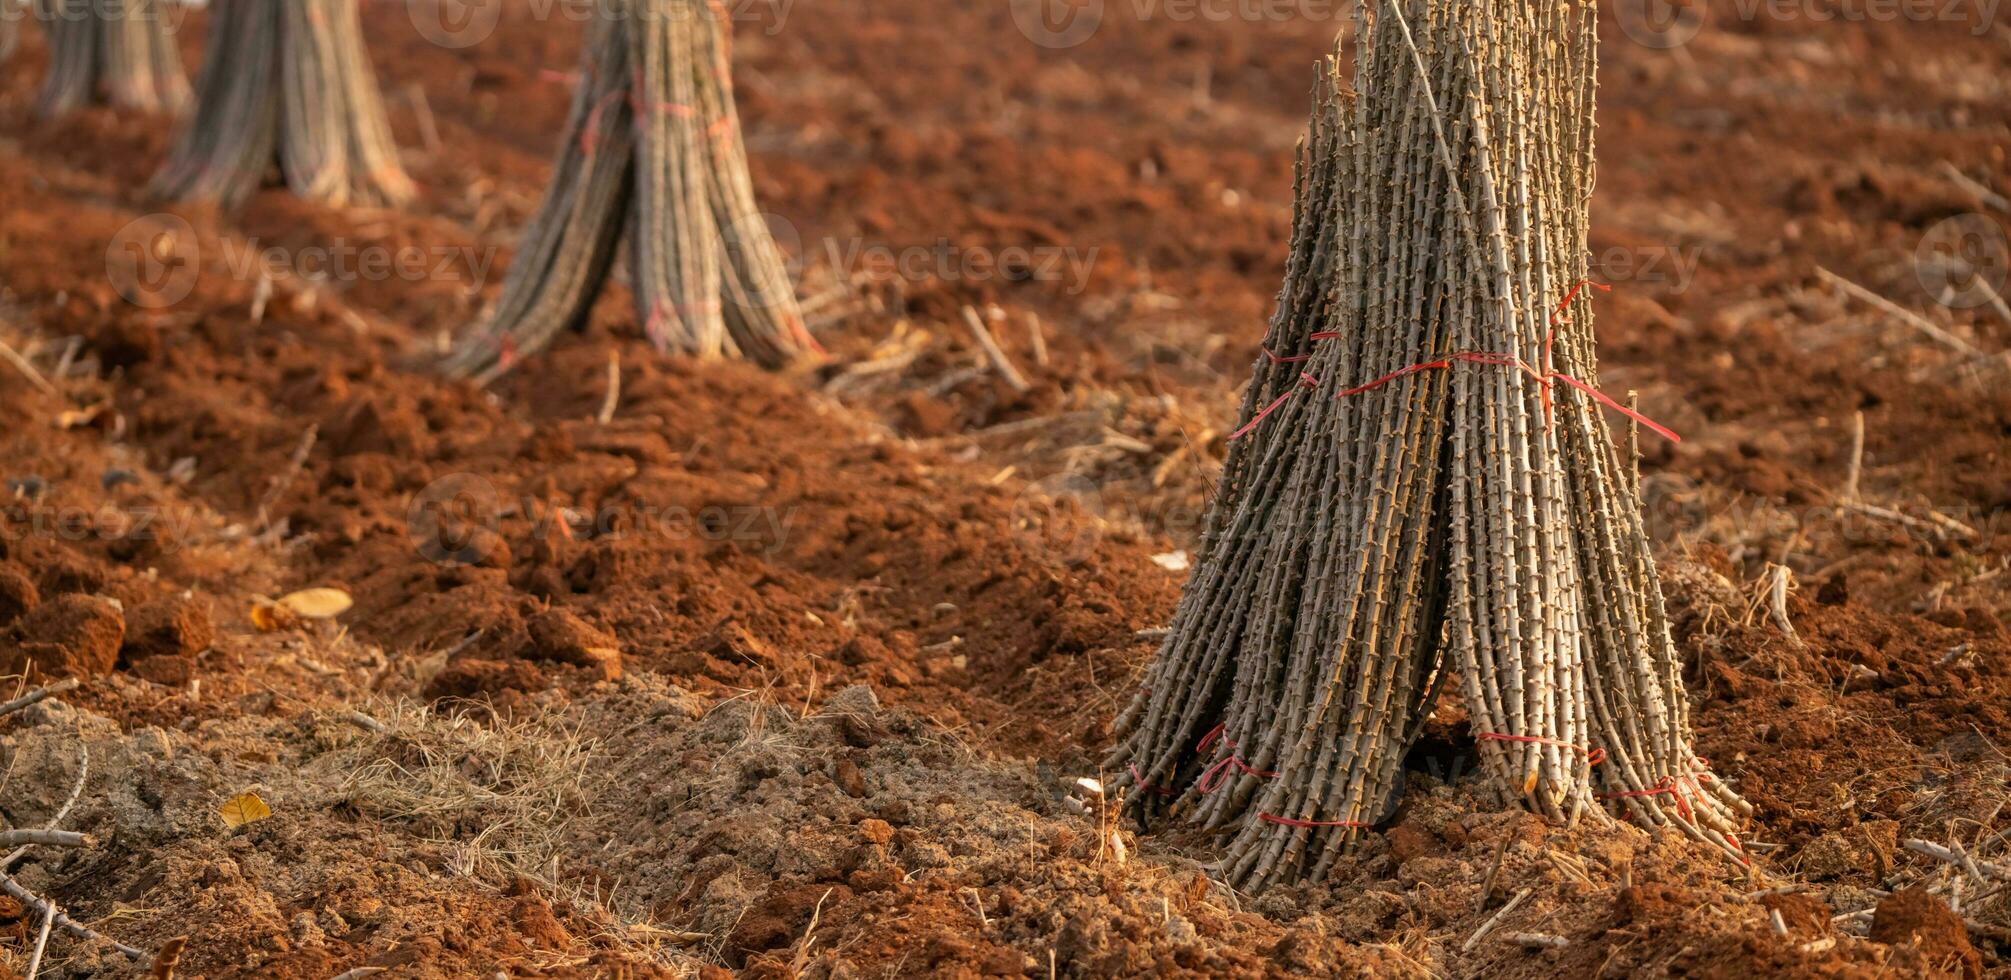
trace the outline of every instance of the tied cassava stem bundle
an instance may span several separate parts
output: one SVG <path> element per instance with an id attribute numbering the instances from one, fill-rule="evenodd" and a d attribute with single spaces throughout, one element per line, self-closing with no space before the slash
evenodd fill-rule
<path id="1" fill-rule="evenodd" d="M 256 192 L 275 163 L 286 185 L 298 196 L 336 206 L 396 205 L 410 200 L 417 192 L 399 159 L 376 78 L 363 43 L 356 0 L 216 0 L 195 111 L 151 189 L 156 196 L 168 199 L 210 201 L 235 208 Z"/>
<path id="2" fill-rule="evenodd" d="M 637 317 L 658 349 L 706 357 L 737 356 L 776 368 L 818 348 L 805 325 L 783 257 L 755 200 L 731 84 L 730 31 L 723 8 L 703 0 L 611 0 L 590 25 L 583 70 L 546 198 L 522 237 L 499 297 L 480 327 L 463 340 L 444 365 L 449 374 L 489 382 L 585 319 L 609 276 L 624 229 L 628 233 L 630 278 Z"/>
<path id="3" fill-rule="evenodd" d="M 1131 810 L 1147 821 L 1177 812 L 1232 835 L 1220 869 L 1228 880 L 1250 889 L 1322 874 L 1347 845 L 1392 810 L 1402 758 L 1448 677 L 1459 676 L 1489 786 L 1551 820 L 1573 821 L 1610 803 L 1649 827 L 1674 826 L 1737 855 L 1733 831 L 1745 805 L 1692 754 L 1687 708 L 1631 471 L 1619 464 L 1606 421 L 1585 385 L 1596 384 L 1586 274 L 1596 47 L 1591 7 L 1529 0 L 1405 0 L 1361 13 L 1352 94 L 1330 64 L 1320 83 L 1299 169 L 1293 249 L 1284 286 L 1205 527 L 1200 560 L 1142 692 L 1120 719 L 1112 767 L 1129 786 Z"/>
<path id="4" fill-rule="evenodd" d="M 34 8 L 44 18 L 49 42 L 49 69 L 37 102 L 37 115 L 50 119 L 100 100 L 119 107 L 158 112 L 178 112 L 188 100 L 189 89 L 178 49 L 167 20 L 167 9 L 162 0 L 40 0 Z M 0 8 L 7 36 L 0 39 L 0 47 L 12 48 L 15 12 Z"/>

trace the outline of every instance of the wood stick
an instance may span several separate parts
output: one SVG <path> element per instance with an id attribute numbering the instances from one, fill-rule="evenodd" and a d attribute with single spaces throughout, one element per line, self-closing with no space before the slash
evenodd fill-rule
<path id="1" fill-rule="evenodd" d="M 33 691 L 22 696 L 0 704 L 0 717 L 19 711 L 50 697 L 76 689 L 80 682 L 76 677 L 70 677 Z"/>
<path id="2" fill-rule="evenodd" d="M 1955 335 L 1917 314 L 1861 286 L 1818 265 L 1816 269 L 1818 274 L 1844 292 L 1898 319 L 1939 343 L 1972 359 L 1987 358 L 1987 354 Z"/>
<path id="3" fill-rule="evenodd" d="M 962 318 L 992 366 L 1002 379 L 1016 391 L 1024 393 L 1029 390 L 1031 386 L 1007 357 L 975 308 L 967 305 L 962 308 Z"/>
<path id="4" fill-rule="evenodd" d="M 67 798 L 56 813 L 44 826 L 45 830 L 56 830 L 80 798 L 82 790 L 88 778 L 90 767 L 90 756 L 88 743 L 80 743 L 80 759 L 77 777 Z M 22 844 L 0 860 L 0 873 L 3 873 L 30 850 L 33 844 Z"/>
<path id="5" fill-rule="evenodd" d="M 0 340 L 0 358 L 4 358 L 20 372 L 31 384 L 44 393 L 53 395 L 57 393 L 56 388 L 39 373 L 31 363 L 3 340 Z"/>
<path id="6" fill-rule="evenodd" d="M 1885 507 L 1857 501 L 1840 504 L 1846 509 L 1920 530 L 1932 531 L 1939 536 L 1949 535 L 1972 540 L 1980 537 L 1980 533 L 1974 528 L 1956 519 L 1938 513 L 1931 513 L 1931 519 L 1922 519 Z"/>
<path id="7" fill-rule="evenodd" d="M 406 87 L 408 101 L 413 108 L 426 151 L 429 155 L 437 155 L 443 144 L 429 100 L 423 85 L 413 82 Z"/>
<path id="8" fill-rule="evenodd" d="M 2011 201 L 1980 182 L 1970 177 L 1950 161 L 1944 159 L 1939 162 L 1939 168 L 1953 181 L 1977 197 L 1979 201 L 1995 209 L 2011 215 Z"/>
<path id="9" fill-rule="evenodd" d="M 1970 871 L 1980 877 L 1985 876 L 2011 882 L 2011 866 L 1971 858 L 1948 847 L 1919 839 L 1904 839 L 1901 844 L 1907 849 Z"/>
<path id="10" fill-rule="evenodd" d="M 12 897 L 26 908 L 49 916 L 55 925 L 75 937 L 87 940 L 102 941 L 110 944 L 129 959 L 138 962 L 148 958 L 141 950 L 115 941 L 76 921 L 60 910 L 54 904 L 23 887 L 9 874 L 0 873 L 0 891 Z"/>
<path id="11" fill-rule="evenodd" d="M 1050 366 L 1049 355 L 1042 320 L 1037 313 L 1030 311 L 1026 315 L 1026 319 L 1034 361 L 1037 366 L 1044 369 Z"/>
<path id="12" fill-rule="evenodd" d="M 1503 940 L 1526 948 L 1537 949 L 1561 949 L 1570 945 L 1570 940 L 1564 937 L 1550 934 L 1530 932 L 1509 932 L 1502 935 Z"/>
<path id="13" fill-rule="evenodd" d="M 1863 463 L 1865 444 L 1865 420 L 1862 410 L 1853 413 L 1852 430 L 1852 442 L 1847 477 L 1842 496 L 1846 502 L 1857 502 L 1860 498 L 1860 481 Z"/>
<path id="14" fill-rule="evenodd" d="M 1469 952 L 1497 926 L 1501 920 L 1518 907 L 1532 893 L 1532 889 L 1524 889 L 1519 891 L 1492 916 L 1488 919 L 1461 945 L 1462 952 Z"/>
<path id="15" fill-rule="evenodd" d="M 44 911 L 41 927 L 39 931 L 24 975 L 26 980 L 33 980 L 37 977 L 49 937 L 58 914 L 52 903 Z"/>
<path id="16" fill-rule="evenodd" d="M 52 829 L 14 829 L 0 832 L 0 847 L 36 844 L 49 846 L 79 848 L 95 846 L 95 840 L 86 834 Z"/>
<path id="17" fill-rule="evenodd" d="M 604 399 L 596 417 L 598 424 L 605 426 L 612 422 L 618 407 L 621 393 L 621 370 L 619 348 L 610 350 L 606 373 L 606 389 Z"/>
<path id="18" fill-rule="evenodd" d="M 1506 851 L 1511 840 L 1511 835 L 1504 834 L 1496 849 L 1490 868 L 1484 879 L 1476 905 L 1476 911 L 1483 910 L 1491 897 L 1496 882 L 1505 860 Z"/>

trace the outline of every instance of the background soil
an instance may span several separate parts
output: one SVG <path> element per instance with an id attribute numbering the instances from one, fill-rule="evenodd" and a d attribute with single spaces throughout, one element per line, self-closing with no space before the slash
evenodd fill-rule
<path id="1" fill-rule="evenodd" d="M 452 51 L 425 40 L 404 4 L 366 4 L 366 28 L 409 164 L 427 194 L 408 212 L 330 211 L 269 191 L 235 216 L 182 209 L 186 298 L 154 310 L 120 262 L 132 221 L 163 212 L 139 192 L 170 138 L 170 121 L 101 108 L 45 123 L 29 111 L 47 52 L 32 29 L 0 78 L 0 333 L 52 386 L 0 365 L 0 672 L 87 678 L 81 690 L 5 721 L 0 809 L 9 826 L 40 826 L 83 779 L 70 825 L 100 838 L 94 850 L 30 853 L 15 873 L 105 933 L 146 949 L 186 934 L 185 976 L 325 977 L 364 965 L 394 976 L 913 975 L 1945 975 L 2007 970 L 2011 899 L 1901 846 L 1922 837 L 2004 863 L 2011 773 L 2011 535 L 2011 314 L 1944 296 L 1937 248 L 2011 221 L 2011 30 L 2005 23 L 1757 16 L 1728 1 L 1679 49 L 1635 44 L 1617 10 L 1607 26 L 1594 235 L 1606 389 L 1630 391 L 1686 441 L 1643 444 L 1642 470 L 1691 669 L 1700 751 L 1756 805 L 1749 870 L 1632 830 L 1555 829 L 1475 795 L 1460 712 L 1449 703 L 1418 751 L 1399 815 L 1326 883 L 1249 898 L 1207 882 L 1212 841 L 1184 832 L 1110 835 L 1087 777 L 1169 610 L 1285 257 L 1293 157 L 1312 75 L 1346 18 L 1217 20 L 1114 3 L 1095 38 L 1065 51 L 1025 43 L 1007 6 L 851 0 L 744 10 L 735 56 L 758 193 L 797 260 L 831 362 L 788 377 L 652 354 L 617 288 L 588 329 L 487 392 L 437 380 L 423 363 L 493 295 L 565 114 L 577 29 L 523 0 L 483 44 Z M 325 585 L 357 598 L 341 620 L 258 630 L 257 599 Z M 327 246 L 419 256 L 413 276 L 301 269 Z M 987 372 L 960 314 L 976 307 L 1032 384 L 1019 393 Z M 1820 267 L 1917 311 L 1978 358 L 1829 286 Z M 59 938 L 56 972 L 84 977 L 124 970 L 103 948 Z M 37 923 L 0 901 L 0 943 L 15 966 Z M 217 807 L 248 789 L 275 815 L 232 831 Z M 1792 571 L 1786 629 L 1758 600 L 1775 564 Z M 267 248 L 293 260 L 261 281 L 243 259 Z M 1499 935 L 1559 934 L 1569 946 L 1533 953 Z M 1863 412 L 1866 452 L 1851 497 L 1852 417 Z M 621 379 L 617 413 L 599 424 L 611 358 Z M 1467 940 L 1524 889 L 1492 939 Z M 194 65 L 204 18 L 181 31 Z"/>

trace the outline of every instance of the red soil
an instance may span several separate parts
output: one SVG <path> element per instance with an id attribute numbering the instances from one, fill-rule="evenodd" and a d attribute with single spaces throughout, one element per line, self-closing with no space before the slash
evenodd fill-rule
<path id="1" fill-rule="evenodd" d="M 1686 442 L 1644 444 L 1643 469 L 1692 671 L 1700 751 L 1756 805 L 1757 884 L 1678 846 L 1545 828 L 1420 774 L 1396 827 L 1325 884 L 1241 907 L 1190 871 L 1207 841 L 1135 840 L 1149 869 L 1111 870 L 1091 822 L 1065 833 L 1049 776 L 1090 773 L 1181 583 L 1152 557 L 1188 547 L 1285 257 L 1293 153 L 1311 76 L 1339 24 L 1120 19 L 1082 47 L 1057 53 L 1021 43 L 1004 6 L 851 1 L 797 8 L 777 32 L 743 24 L 735 55 L 759 198 L 789 222 L 808 292 L 858 278 L 848 317 L 822 326 L 832 364 L 794 376 L 660 357 L 642 343 L 623 295 L 605 298 L 591 326 L 486 393 L 425 371 L 439 338 L 477 317 L 538 194 L 570 91 L 539 71 L 572 69 L 573 28 L 512 6 L 496 36 L 464 53 L 428 44 L 398 5 L 368 5 L 367 30 L 423 200 L 407 212 L 333 211 L 269 192 L 237 216 L 188 211 L 203 271 L 189 296 L 159 311 L 128 303 L 106 247 L 153 205 L 138 193 L 170 136 L 167 121 L 100 109 L 48 124 L 28 111 L 46 53 L 31 35 L 0 77 L 0 336 L 50 372 L 73 335 L 77 365 L 46 395 L 0 364 L 0 476 L 23 483 L 0 504 L 0 672 L 92 677 L 71 699 L 122 734 L 227 731 L 248 766 L 303 767 L 322 741 L 315 719 L 365 696 L 485 701 L 501 719 L 603 703 L 668 681 L 709 704 L 740 696 L 795 710 L 780 771 L 805 772 L 803 861 L 740 859 L 773 883 L 733 900 L 716 859 L 744 828 L 695 824 L 651 860 L 681 870 L 649 921 L 715 936 L 717 945 L 656 960 L 595 934 L 577 903 L 530 885 L 501 889 L 444 876 L 410 840 L 411 866 L 345 860 L 369 818 L 335 797 L 297 828 L 264 824 L 156 868 L 133 843 L 51 868 L 43 883 L 108 933 L 139 942 L 195 931 L 185 969 L 208 975 L 325 976 L 367 961 L 413 975 L 573 975 L 723 967 L 781 975 L 816 919 L 813 971 L 1012 973 L 1214 973 L 1412 972 L 1427 948 L 1456 974 L 1925 974 L 2005 969 L 2007 922 L 1966 927 L 1892 888 L 1942 871 L 1899 839 L 1995 841 L 2010 759 L 2011 388 L 2000 365 L 1972 363 L 1821 282 L 1819 266 L 1911 307 L 1983 352 L 2011 351 L 2011 319 L 1937 305 L 1914 258 L 1946 218 L 2011 221 L 1939 167 L 2011 189 L 2005 28 L 1738 18 L 1730 2 L 1679 57 L 1608 32 L 1593 251 L 1614 290 L 1600 305 L 1606 389 L 1632 390 Z M 320 245 L 423 250 L 428 276 L 280 277 L 259 319 L 256 281 L 227 268 L 252 243 L 296 255 Z M 1522 841 L 1507 869 L 1543 886 L 1522 929 L 1570 936 L 1561 952 L 1458 946 L 1480 921 L 1477 885 L 1504 839 Z M 945 243 L 960 262 L 1018 247 L 1064 251 L 1060 272 L 901 276 L 835 259 Z M 1024 854 L 974 841 L 936 877 L 912 876 L 946 828 L 1018 805 L 1046 838 Z M 253 601 L 314 585 L 354 594 L 346 632 L 254 630 Z M 1034 384 L 1020 394 L 985 372 L 959 317 L 965 304 L 1006 308 L 994 331 Z M 803 718 L 855 684 L 894 707 L 896 732 Z M 571 854 L 557 874 L 564 887 L 614 890 L 653 865 Z M 710 771 L 740 756 L 683 731 L 625 747 Z M 1788 636 L 1750 596 L 1768 562 L 1796 572 Z M 1859 495 L 1905 520 L 1844 509 L 1853 412 L 1867 431 Z M 256 873 L 260 851 L 313 853 L 315 882 Z M 1786 882 L 1811 888 L 1777 901 L 1789 938 L 1739 894 Z M 953 788 L 990 765 L 1019 765 L 996 800 Z M 1831 916 L 1877 906 L 1867 939 L 1842 937 Z M 610 358 L 619 357 L 619 410 L 598 424 Z M 422 89 L 441 144 L 424 150 L 414 91 Z M 1590 880 L 1553 870 L 1545 848 L 1580 855 Z M 1449 710 L 1431 745 L 1456 755 L 1463 735 Z M 123 930 L 115 902 L 167 910 Z M 1039 367 L 1025 314 L 1042 322 L 1048 362 Z M 848 367 L 912 354 L 882 376 Z M 943 783 L 892 784 L 904 765 Z M 0 907 L 0 932 L 33 925 Z"/>

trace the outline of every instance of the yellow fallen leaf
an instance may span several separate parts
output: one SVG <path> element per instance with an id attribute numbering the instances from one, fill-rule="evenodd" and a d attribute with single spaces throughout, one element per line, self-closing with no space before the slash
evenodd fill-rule
<path id="1" fill-rule="evenodd" d="M 233 829 L 268 818 L 273 814 L 270 808 L 255 792 L 245 792 L 224 802 L 219 809 L 220 815 L 229 828 Z"/>
<path id="2" fill-rule="evenodd" d="M 95 405 L 82 409 L 66 410 L 59 413 L 54 421 L 56 428 L 67 430 L 78 428 L 92 423 L 104 412 L 104 405 Z"/>
<path id="3" fill-rule="evenodd" d="M 349 610 L 354 604 L 353 598 L 343 590 L 331 588 L 312 588 L 295 592 L 278 599 L 279 605 L 301 617 L 309 619 L 332 619 Z"/>
<path id="4" fill-rule="evenodd" d="M 290 627 L 298 622 L 298 616 L 291 611 L 269 600 L 261 598 L 255 599 L 249 613 L 250 622 L 261 632 L 272 632 Z"/>

